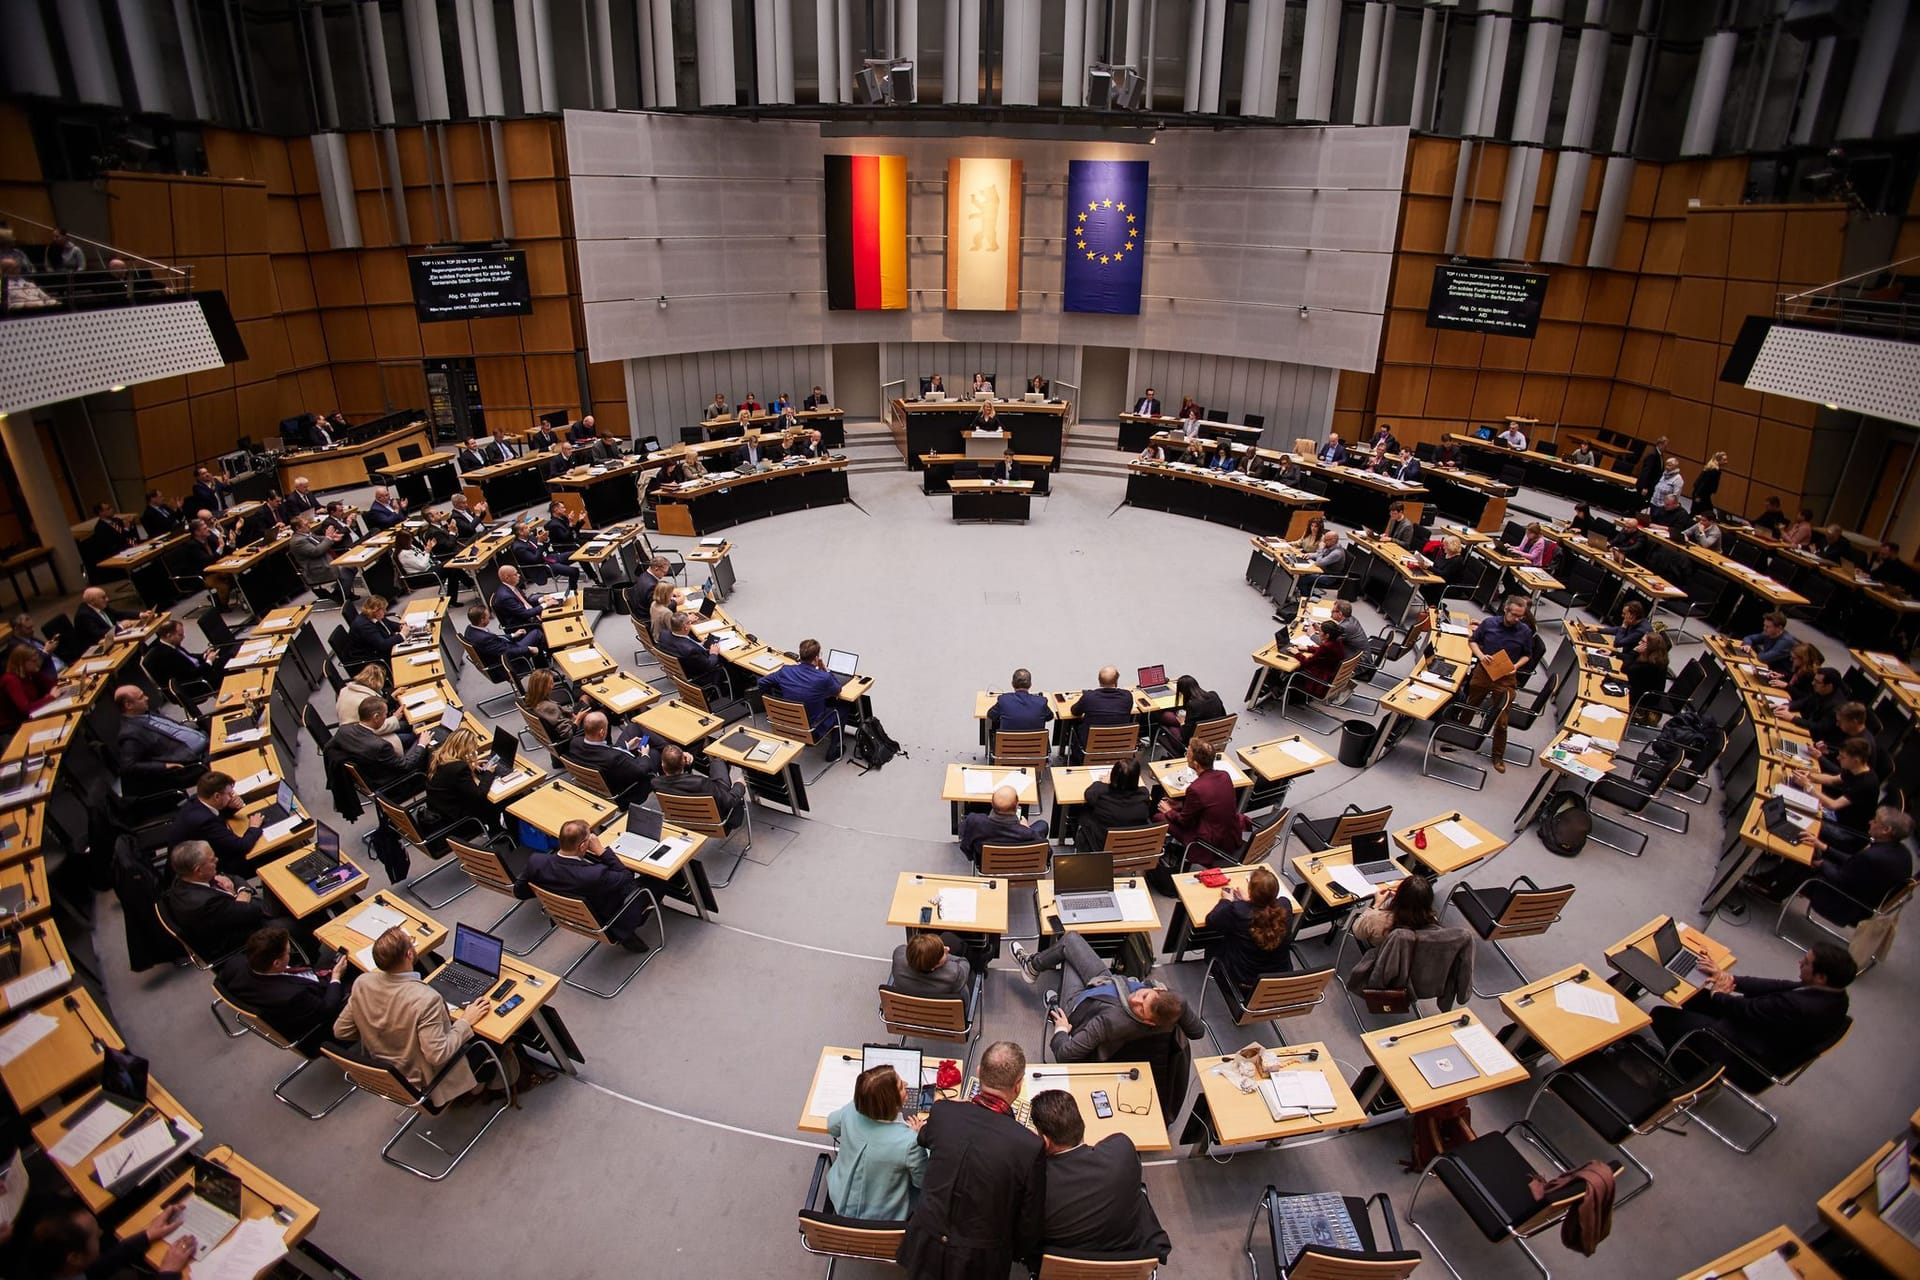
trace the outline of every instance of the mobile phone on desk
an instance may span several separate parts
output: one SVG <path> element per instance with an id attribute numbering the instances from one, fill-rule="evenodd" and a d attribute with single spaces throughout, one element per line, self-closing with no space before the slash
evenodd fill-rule
<path id="1" fill-rule="evenodd" d="M 922 906 L 919 910 L 919 923 L 923 925 L 931 923 L 933 912 L 932 906 Z"/>
<path id="2" fill-rule="evenodd" d="M 516 994 L 495 1008 L 493 1012 L 497 1015 L 502 1016 L 510 1014 L 523 1003 L 523 996 Z"/>
<path id="3" fill-rule="evenodd" d="M 1096 1090 L 1091 1093 L 1091 1099 L 1096 1117 L 1103 1119 L 1111 1118 L 1113 1111 L 1107 1092 L 1103 1090 Z"/>

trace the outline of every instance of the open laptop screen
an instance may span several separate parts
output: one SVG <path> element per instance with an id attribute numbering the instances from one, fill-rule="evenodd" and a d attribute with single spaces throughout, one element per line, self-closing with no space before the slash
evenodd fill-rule
<path id="1" fill-rule="evenodd" d="M 1150 688 L 1167 684 L 1164 664 L 1145 667 L 1139 668 L 1137 674 L 1137 685 L 1142 688 Z"/>
<path id="2" fill-rule="evenodd" d="M 834 674 L 846 677 L 852 677 L 857 672 L 858 654 L 830 648 L 827 663 L 828 670 Z"/>
<path id="3" fill-rule="evenodd" d="M 1084 854 L 1061 854 L 1054 857 L 1053 866 L 1056 894 L 1109 891 L 1113 886 L 1113 858 L 1109 852 L 1092 852 Z"/>
<path id="4" fill-rule="evenodd" d="M 452 958 L 457 962 L 489 974 L 498 975 L 503 949 L 502 939 L 462 924 L 456 924 Z"/>
<path id="5" fill-rule="evenodd" d="M 512 731 L 503 727 L 497 727 L 494 731 L 491 747 L 491 754 L 506 763 L 511 764 L 517 757 L 517 737 Z"/>
<path id="6" fill-rule="evenodd" d="M 922 1083 L 923 1055 L 921 1051 L 900 1046 L 869 1044 L 862 1049 L 862 1072 L 882 1066 L 892 1066 L 902 1081 L 916 1090 Z"/>

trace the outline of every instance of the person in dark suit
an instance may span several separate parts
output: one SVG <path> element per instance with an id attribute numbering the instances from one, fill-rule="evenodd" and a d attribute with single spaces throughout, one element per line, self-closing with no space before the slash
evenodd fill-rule
<path id="1" fill-rule="evenodd" d="M 291 967 L 291 934 L 280 925 L 264 925 L 248 937 L 243 950 L 229 957 L 216 974 L 219 992 L 240 1008 L 259 1017 L 278 1034 L 313 1057 L 319 1044 L 326 1038 L 347 997 L 347 979 L 352 972 L 349 955 L 342 951 L 329 971 Z"/>
<path id="2" fill-rule="evenodd" d="M 670 563 L 664 556 L 656 555 L 650 559 L 628 591 L 628 611 L 631 616 L 644 622 L 649 616 L 654 590 L 658 583 L 671 577 Z"/>
<path id="3" fill-rule="evenodd" d="M 966 947 L 957 935 L 923 932 L 914 934 L 906 943 L 896 947 L 893 953 L 887 987 L 906 996 L 931 999 L 964 998 L 971 981 L 972 968 L 968 960 L 953 953 Z"/>
<path id="4" fill-rule="evenodd" d="M 580 531 L 587 521 L 585 510 L 572 511 L 557 500 L 549 504 L 548 517 L 544 525 L 550 548 L 555 555 L 564 556 L 578 549 L 582 542 Z"/>
<path id="5" fill-rule="evenodd" d="M 562 448 L 563 442 L 555 428 L 550 424 L 542 420 L 529 432 L 525 439 L 525 445 L 530 452 L 542 452 L 560 450 L 563 457 L 566 451 Z"/>
<path id="6" fill-rule="evenodd" d="M 217 514 L 232 503 L 231 485 L 215 476 L 209 468 L 202 466 L 196 472 L 196 479 L 190 494 L 190 507 L 196 512 L 204 509 Z"/>
<path id="7" fill-rule="evenodd" d="M 803 399 L 802 404 L 803 409 L 808 410 L 830 407 L 830 400 L 821 388 L 816 385 L 808 396 Z"/>
<path id="8" fill-rule="evenodd" d="M 1404 482 L 1413 483 L 1419 481 L 1423 469 L 1421 461 L 1415 453 L 1409 449 L 1403 455 L 1397 465 L 1387 472 L 1394 478 Z"/>
<path id="9" fill-rule="evenodd" d="M 119 623 L 133 620 L 135 615 L 110 607 L 106 592 L 100 587 L 88 587 L 83 591 L 81 602 L 74 615 L 74 632 L 84 648 L 90 648 L 104 638 L 114 633 Z"/>
<path id="10" fill-rule="evenodd" d="M 429 822 L 436 827 L 452 825 L 464 817 L 477 818 L 492 830 L 500 829 L 504 805 L 495 803 L 489 793 L 496 776 L 485 760 L 487 746 L 474 730 L 463 726 L 451 731 L 435 750 L 427 764 L 424 803 Z"/>
<path id="11" fill-rule="evenodd" d="M 1069 933 L 1061 941 L 1032 956 L 1017 942 L 1010 945 L 1025 981 L 1036 983 L 1040 973 L 1062 967 L 1067 977 L 1059 993 L 1048 993 L 1054 1032 L 1050 1043 L 1056 1062 L 1109 1061 L 1131 1041 L 1170 1032 L 1177 1027 L 1192 1041 L 1207 1033 L 1204 1021 L 1180 996 L 1155 984 L 1115 975 L 1082 935 Z"/>
<path id="12" fill-rule="evenodd" d="M 193 726 L 153 713 L 146 691 L 136 685 L 124 685 L 114 691 L 114 701 L 121 715 L 118 748 L 124 783 L 124 770 L 135 763 L 186 764 L 205 765 L 209 743 L 208 736 Z"/>
<path id="13" fill-rule="evenodd" d="M 1134 415 L 1145 417 L 1157 417 L 1163 415 L 1163 406 L 1156 393 L 1154 388 L 1148 387 L 1136 403 L 1132 411 Z"/>
<path id="14" fill-rule="evenodd" d="M 689 796 L 706 795 L 713 798 L 728 832 L 736 830 L 746 817 L 745 783 L 731 778 L 726 762 L 717 758 L 710 759 L 707 772 L 702 774 L 693 769 L 693 757 L 678 745 L 668 744 L 659 753 L 660 772 L 652 784 L 656 791 Z"/>
<path id="15" fill-rule="evenodd" d="M 250 889 L 235 886 L 240 877 L 220 874 L 215 850 L 204 840 L 186 840 L 175 844 L 169 857 L 175 880 L 161 897 L 169 921 L 184 943 L 199 956 L 211 962 L 239 950 L 256 930 L 272 925 L 286 927 L 287 921 L 270 913 L 263 900 Z"/>
<path id="16" fill-rule="evenodd" d="M 782 451 L 777 441 L 765 440 L 757 429 L 749 429 L 743 434 L 741 446 L 735 453 L 734 466 L 736 470 L 756 471 L 781 458 Z"/>
<path id="17" fill-rule="evenodd" d="M 1857 847 L 1859 838 L 1840 830 L 1829 831 L 1832 841 L 1814 835 L 1801 837 L 1814 848 L 1810 870 L 1815 882 L 1806 890 L 1810 907 L 1824 918 L 1845 926 L 1857 925 L 1891 893 L 1913 878 L 1913 857 L 1908 842 L 1915 826 L 1911 814 L 1891 806 L 1880 806 L 1868 823 L 1865 847 Z M 1791 871 L 1807 874 L 1796 862 L 1784 864 Z"/>
<path id="18" fill-rule="evenodd" d="M 356 724 L 339 726 L 332 740 L 341 759 L 355 766 L 368 787 L 383 792 L 396 784 L 423 774 L 432 745 L 424 735 L 408 751 L 400 752 L 389 738 L 378 731 L 389 716 L 390 708 L 384 696 L 373 696 L 361 700 Z"/>
<path id="19" fill-rule="evenodd" d="M 517 637 L 510 637 L 489 629 L 493 614 L 485 604 L 476 602 L 468 607 L 469 625 L 462 634 L 491 674 L 498 671 L 502 663 L 510 659 L 523 659 L 536 664 L 545 659 L 543 641 L 538 631 L 527 632 Z"/>
<path id="20" fill-rule="evenodd" d="M 1023 479 L 1021 466 L 1017 461 L 1010 446 L 994 466 L 987 478 L 997 481 L 1017 482 Z"/>
<path id="21" fill-rule="evenodd" d="M 1025 389 L 1027 393 L 1036 394 L 1047 396 L 1050 392 L 1050 381 L 1041 375 L 1036 374 L 1031 376 Z"/>
<path id="22" fill-rule="evenodd" d="M 786 450 L 789 456 L 812 459 L 823 457 L 826 451 L 823 445 L 821 432 L 815 429 L 809 429 L 804 435 L 796 438 Z"/>
<path id="23" fill-rule="evenodd" d="M 1012 1117 L 1012 1106 L 1020 1095 L 1028 1061 L 1019 1044 L 1001 1040 L 985 1048 L 978 1069 L 980 1092 L 969 1101 L 935 1101 L 917 1140 L 929 1153 L 925 1177 L 895 1260 L 912 1277 L 945 1280 L 1003 1280 L 1015 1259 L 1030 1256 L 1040 1241 L 1044 1207 L 1044 1147 L 1041 1140 Z"/>
<path id="24" fill-rule="evenodd" d="M 349 625 L 349 643 L 355 663 L 390 660 L 393 651 L 405 638 L 401 628 L 387 618 L 389 603 L 383 596 L 368 596 Z"/>
<path id="25" fill-rule="evenodd" d="M 1317 454 L 1321 462 L 1333 465 L 1345 463 L 1348 457 L 1348 450 L 1337 433 L 1332 433 Z"/>
<path id="26" fill-rule="evenodd" d="M 1075 851 L 1082 852 L 1103 849 L 1109 830 L 1146 826 L 1152 821 L 1153 804 L 1148 791 L 1140 785 L 1140 767 L 1137 760 L 1127 759 L 1115 762 L 1107 779 L 1094 781 L 1087 786 L 1078 814 L 1079 820 L 1074 835 Z"/>
<path id="27" fill-rule="evenodd" d="M 1845 989 L 1857 974 L 1857 966 L 1846 948 L 1819 941 L 1802 955 L 1797 979 L 1774 979 L 1731 975 L 1704 964 L 1696 976 L 1707 988 L 1685 1006 L 1654 1008 L 1651 1031 L 1670 1052 L 1688 1032 L 1707 1028 L 1774 1073 L 1792 1070 L 1806 1059 L 1811 1046 L 1834 1035 L 1848 1016 L 1849 1002 Z M 1725 1060 L 1714 1041 L 1697 1037 L 1686 1043 L 1695 1056 L 1712 1063 Z M 1736 1066 L 1731 1070 L 1736 1085 L 1753 1074 Z"/>
<path id="28" fill-rule="evenodd" d="M 1117 1132 L 1090 1146 L 1085 1143 L 1085 1123 L 1073 1094 L 1056 1088 L 1040 1091 L 1031 1100 L 1031 1118 L 1045 1148 L 1045 1203 L 1040 1240 L 1042 1249 L 1100 1253 L 1140 1257 L 1152 1252 L 1164 1265 L 1173 1248 L 1142 1188 L 1141 1161 L 1132 1140 Z M 1041 1249 L 1035 1249 L 1030 1268 L 1037 1274 Z"/>
<path id="29" fill-rule="evenodd" d="M 1174 753 L 1184 754 L 1195 725 L 1223 718 L 1227 714 L 1218 693 L 1205 690 L 1194 675 L 1181 675 L 1175 683 L 1180 706 L 1161 712 L 1162 736 Z"/>
<path id="30" fill-rule="evenodd" d="M 1098 684 L 1096 688 L 1084 690 L 1069 710 L 1080 720 L 1080 726 L 1073 736 L 1072 762 L 1079 765 L 1084 759 L 1088 732 L 1092 727 L 1130 723 L 1134 717 L 1134 701 L 1131 691 L 1118 688 L 1119 670 L 1107 665 L 1097 675 Z"/>
<path id="31" fill-rule="evenodd" d="M 295 478 L 291 491 L 281 499 L 281 516 L 290 523 L 294 516 L 302 514 L 311 514 L 321 509 L 321 502 L 312 494 L 310 482 L 305 476 Z"/>
<path id="32" fill-rule="evenodd" d="M 778 698 L 798 703 L 803 707 L 815 738 L 827 738 L 836 726 L 848 717 L 846 705 L 837 699 L 847 679 L 828 670 L 817 639 L 803 639 L 797 650 L 798 662 L 780 667 L 760 678 L 758 687 Z"/>
<path id="33" fill-rule="evenodd" d="M 463 545 L 479 535 L 486 521 L 490 516 L 484 503 L 471 507 L 466 495 L 456 495 L 451 499 L 450 514 L 454 533 Z"/>
<path id="34" fill-rule="evenodd" d="M 577 589 L 581 568 L 556 554 L 545 540 L 545 528 L 529 524 L 522 526 L 509 548 L 509 553 L 515 564 L 531 582 L 548 582 L 555 574 L 567 577 L 569 592 Z"/>
<path id="35" fill-rule="evenodd" d="M 236 541 L 242 545 L 249 545 L 274 538 L 284 526 L 280 499 L 268 498 L 262 502 L 242 520 L 236 532 Z"/>
<path id="36" fill-rule="evenodd" d="M 1647 538 L 1637 517 L 1625 517 L 1620 521 L 1616 531 L 1608 543 L 1609 551 L 1616 551 L 1626 559 L 1638 561 L 1646 554 Z"/>
<path id="37" fill-rule="evenodd" d="M 1293 912 L 1290 900 L 1282 894 L 1278 877 L 1267 867 L 1259 867 L 1247 878 L 1244 891 L 1233 884 L 1222 890 L 1222 896 L 1205 917 L 1205 928 L 1216 936 L 1208 951 L 1208 958 L 1219 965 L 1219 972 L 1239 991 L 1243 999 L 1251 995 L 1261 977 L 1290 971 L 1292 967 L 1287 945 L 1293 929 Z"/>
<path id="38" fill-rule="evenodd" d="M 1001 786 L 992 793 L 990 811 L 969 813 L 962 821 L 958 837 L 962 852 L 977 865 L 984 844 L 1026 844 L 1046 841 L 1049 826 L 1044 819 L 1022 820 L 1019 813 L 1018 793 L 1013 786 Z"/>
<path id="39" fill-rule="evenodd" d="M 359 537 L 353 526 L 353 516 L 344 501 L 335 500 L 327 503 L 324 514 L 314 525 L 316 532 L 336 541 L 333 548 L 337 551 L 344 551 L 352 547 Z"/>
<path id="40" fill-rule="evenodd" d="M 369 530 L 377 532 L 391 528 L 402 522 L 407 504 L 406 499 L 396 499 L 387 487 L 376 487 L 373 492 L 371 504 L 365 514 L 365 521 Z"/>
<path id="41" fill-rule="evenodd" d="M 594 417 L 589 414 L 570 424 L 568 429 L 570 439 L 575 442 L 590 442 L 598 439 L 596 426 Z"/>
<path id="42" fill-rule="evenodd" d="M 1011 690 L 1000 695 L 989 709 L 987 716 L 990 731 L 1024 732 L 1043 729 L 1054 715 L 1045 698 L 1031 692 L 1032 676 L 1027 668 L 1018 668 L 1011 675 Z"/>
<path id="43" fill-rule="evenodd" d="M 538 635 L 541 625 L 540 610 L 521 588 L 521 573 L 515 566 L 509 565 L 499 568 L 498 575 L 500 585 L 492 599 L 492 611 L 500 620 L 502 628 L 511 636 L 517 638 L 530 632 Z"/>
<path id="44" fill-rule="evenodd" d="M 591 711 L 582 719 L 579 732 L 566 744 L 566 753 L 569 758 L 600 773 L 610 792 L 632 803 L 644 802 L 651 793 L 653 782 L 660 769 L 660 760 L 652 752 L 613 745 L 609 740 L 610 722 L 603 712 Z"/>
<path id="45" fill-rule="evenodd" d="M 144 655 L 144 664 L 149 675 L 157 682 L 166 687 L 195 681 L 210 686 L 217 683 L 224 675 L 224 663 L 210 658 L 206 653 L 197 654 L 185 647 L 185 625 L 179 618 L 171 618 L 156 631 L 155 640 Z"/>
<path id="46" fill-rule="evenodd" d="M 592 834 L 587 822 L 575 818 L 561 825 L 558 850 L 533 852 L 524 873 L 516 878 L 515 895 L 522 899 L 533 898 L 533 887 L 582 900 L 611 939 L 629 951 L 643 952 L 650 949 L 638 932 L 651 912 L 646 902 L 627 902 L 640 879 Z"/>
<path id="47" fill-rule="evenodd" d="M 139 518 L 140 525 L 149 539 L 171 534 L 181 526 L 182 516 L 177 506 L 167 502 L 159 489 L 148 490 L 146 497 L 146 505 Z"/>
<path id="48" fill-rule="evenodd" d="M 1665 450 L 1668 438 L 1663 435 L 1646 447 L 1641 455 L 1636 472 L 1636 491 L 1649 500 L 1655 486 L 1665 469 Z"/>
<path id="49" fill-rule="evenodd" d="M 726 662 L 719 657 L 718 642 L 702 643 L 691 635 L 691 620 L 687 612 L 676 612 L 671 619 L 670 628 L 662 649 L 679 660 L 688 680 L 709 689 L 717 689 L 732 694 L 731 678 Z"/>
<path id="50" fill-rule="evenodd" d="M 488 442 L 478 439 L 470 439 L 456 451 L 456 461 L 462 475 L 483 468 L 491 464 L 483 451 Z"/>
<path id="51" fill-rule="evenodd" d="M 136 541 L 135 531 L 115 513 L 114 504 L 104 502 L 97 505 L 93 527 L 81 545 L 82 558 L 90 570 L 96 570 L 102 561 L 124 550 Z M 125 576 L 115 571 L 113 577 Z M 96 571 L 92 576 L 101 577 Z"/>

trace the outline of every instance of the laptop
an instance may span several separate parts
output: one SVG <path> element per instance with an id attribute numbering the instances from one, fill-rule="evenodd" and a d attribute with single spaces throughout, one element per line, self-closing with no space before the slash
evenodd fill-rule
<path id="1" fill-rule="evenodd" d="M 195 1243 L 193 1262 L 201 1261 L 238 1226 L 242 1197 L 242 1183 L 238 1177 L 207 1163 L 195 1169 L 192 1181 L 169 1198 L 168 1205 L 184 1201 L 184 1212 L 180 1225 L 165 1238 L 170 1243 L 176 1239 L 191 1236 Z"/>
<path id="2" fill-rule="evenodd" d="M 1053 861 L 1056 912 L 1062 923 L 1067 925 L 1117 921 L 1125 918 L 1113 890 L 1113 855 L 1106 852 L 1091 852 L 1083 854 L 1058 854 Z"/>
<path id="3" fill-rule="evenodd" d="M 718 601 L 716 597 L 709 595 L 703 598 L 698 608 L 699 615 L 704 619 L 710 619 L 717 607 Z"/>
<path id="4" fill-rule="evenodd" d="M 1654 940 L 1660 962 L 1667 971 L 1682 979 L 1686 979 L 1699 968 L 1700 961 L 1698 955 L 1684 946 L 1674 921 L 1670 917 L 1655 931 Z"/>
<path id="5" fill-rule="evenodd" d="M 829 672 L 844 679 L 853 677 L 857 673 L 858 657 L 856 653 L 834 649 L 828 649 L 827 668 Z"/>
<path id="6" fill-rule="evenodd" d="M 1763 823 L 1768 833 L 1781 840 L 1797 843 L 1811 824 L 1811 817 L 1797 815 L 1781 796 L 1773 796 L 1763 801 L 1761 813 Z"/>
<path id="7" fill-rule="evenodd" d="M 1371 885 L 1406 879 L 1406 872 L 1392 861 L 1388 848 L 1388 836 L 1383 831 L 1356 835 L 1351 843 L 1353 866 Z"/>
<path id="8" fill-rule="evenodd" d="M 1042 393 L 1029 391 L 1023 394 L 1022 398 L 1024 402 L 1037 404 L 1046 402 L 1046 396 Z"/>
<path id="9" fill-rule="evenodd" d="M 862 1072 L 882 1066 L 891 1066 L 908 1088 L 902 1110 L 910 1113 L 924 1113 L 937 1098 L 937 1088 L 924 1084 L 922 1051 L 901 1046 L 869 1043 L 864 1046 L 862 1052 Z"/>
<path id="10" fill-rule="evenodd" d="M 339 836 L 334 830 L 316 821 L 315 850 L 290 864 L 288 870 L 296 878 L 312 887 L 322 880 L 333 875 L 342 866 Z"/>
<path id="11" fill-rule="evenodd" d="M 1915 1191 L 1911 1174 L 1911 1154 L 1909 1142 L 1903 1138 L 1895 1141 L 1892 1149 L 1875 1166 L 1876 1197 L 1881 1221 L 1911 1244 L 1920 1245 L 1920 1194 Z"/>
<path id="12" fill-rule="evenodd" d="M 262 811 L 263 823 L 263 839 L 270 840 L 297 828 L 309 820 L 300 808 L 295 794 L 290 786 L 283 781 L 278 785 L 274 800 Z"/>
<path id="13" fill-rule="evenodd" d="M 501 938 L 458 923 L 455 928 L 452 961 L 429 983 L 450 1006 L 462 1007 L 485 995 L 498 982 L 503 945 Z"/>
<path id="14" fill-rule="evenodd" d="M 1137 668 L 1137 685 L 1142 693 L 1151 698 L 1163 696 L 1170 692 L 1170 686 L 1166 677 L 1165 668 L 1162 664 Z"/>
<path id="15" fill-rule="evenodd" d="M 490 756 L 486 768 L 497 776 L 512 771 L 517 757 L 518 743 L 516 735 L 510 730 L 504 727 L 496 727 L 492 739 Z"/>
<path id="16" fill-rule="evenodd" d="M 1662 962 L 1636 947 L 1628 947 L 1608 958 L 1614 966 L 1634 981 L 1654 994 L 1664 996 L 1677 989 L 1681 980 L 1666 968 Z"/>
<path id="17" fill-rule="evenodd" d="M 661 813 L 637 803 L 629 806 L 626 832 L 615 838 L 611 845 L 614 852 L 621 857 L 642 861 L 669 862 L 684 846 L 683 838 L 663 839 L 663 818 Z"/>

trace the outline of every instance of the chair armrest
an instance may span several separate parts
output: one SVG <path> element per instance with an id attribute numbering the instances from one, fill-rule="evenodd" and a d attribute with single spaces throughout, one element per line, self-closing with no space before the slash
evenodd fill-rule
<path id="1" fill-rule="evenodd" d="M 1509 894 L 1523 886 L 1528 890 L 1537 891 L 1538 887 L 1531 877 L 1523 874 L 1514 878 L 1508 887 Z"/>
<path id="2" fill-rule="evenodd" d="M 832 1163 L 833 1152 L 821 1152 L 817 1157 L 810 1180 L 805 1200 L 802 1206 L 802 1212 L 819 1212 L 820 1194 L 825 1184 L 825 1177 Z"/>
<path id="3" fill-rule="evenodd" d="M 1368 1198 L 1368 1202 L 1370 1206 L 1375 1204 L 1379 1207 L 1388 1242 L 1392 1251 L 1401 1252 L 1403 1248 L 1391 1202 L 1386 1193 L 1379 1192 Z"/>
<path id="4" fill-rule="evenodd" d="M 1686 1047 L 1688 1042 L 1697 1036 L 1707 1037 L 1718 1043 L 1729 1055 L 1776 1086 L 1785 1083 L 1772 1069 L 1757 1061 L 1710 1026 L 1697 1026 L 1683 1033 L 1668 1050 L 1662 1064 L 1671 1066 L 1676 1055 Z M 1705 1059 L 1698 1059 L 1705 1065 L 1713 1065 Z"/>
<path id="5" fill-rule="evenodd" d="M 431 1079 L 417 1091 L 424 1105 L 435 1088 L 439 1086 L 455 1067 L 466 1062 L 470 1055 L 477 1049 L 493 1060 L 498 1075 L 500 1087 L 507 1087 L 506 1072 L 497 1048 L 493 1043 L 476 1033 L 434 1073 Z M 389 1065 L 388 1070 L 398 1071 Z"/>

